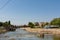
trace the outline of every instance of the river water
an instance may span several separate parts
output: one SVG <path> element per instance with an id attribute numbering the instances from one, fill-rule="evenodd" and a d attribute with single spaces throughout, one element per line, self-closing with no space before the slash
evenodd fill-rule
<path id="1" fill-rule="evenodd" d="M 22 29 L 16 29 L 16 31 L 12 32 L 8 32 L 4 34 L 0 34 L 0 40 L 60 40 L 60 37 L 55 37 L 51 35 L 44 35 L 44 37 L 38 37 L 36 34 L 28 32 Z"/>

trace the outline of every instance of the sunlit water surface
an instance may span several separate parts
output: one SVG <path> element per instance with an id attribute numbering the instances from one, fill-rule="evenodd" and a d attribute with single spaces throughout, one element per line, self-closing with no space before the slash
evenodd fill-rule
<path id="1" fill-rule="evenodd" d="M 60 40 L 60 37 L 56 37 L 51 35 L 44 35 L 44 37 L 38 37 L 36 34 L 28 32 L 22 29 L 16 29 L 16 31 L 12 32 L 8 32 L 4 34 L 0 34 L 0 40 Z"/>

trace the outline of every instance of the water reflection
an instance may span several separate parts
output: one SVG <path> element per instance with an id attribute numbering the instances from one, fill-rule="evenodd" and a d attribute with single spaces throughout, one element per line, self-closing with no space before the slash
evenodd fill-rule
<path id="1" fill-rule="evenodd" d="M 46 34 L 42 35 L 38 35 L 41 37 L 37 37 L 37 34 L 36 36 L 37 33 L 31 33 L 21 29 L 17 29 L 16 31 L 12 32 L 8 32 L 4 34 L 0 34 L 0 40 L 59 40 L 60 38 L 60 37 L 57 37 L 56 35 L 56 37 L 52 35 L 48 34 L 49 35 Z"/>
<path id="2" fill-rule="evenodd" d="M 60 40 L 60 36 L 55 36 L 54 35 L 53 40 Z"/>
<path id="3" fill-rule="evenodd" d="M 0 40 L 40 40 L 40 38 L 36 37 L 37 36 L 33 34 L 21 29 L 17 29 L 16 31 L 12 32 L 8 32 L 4 34 L 0 35 Z"/>

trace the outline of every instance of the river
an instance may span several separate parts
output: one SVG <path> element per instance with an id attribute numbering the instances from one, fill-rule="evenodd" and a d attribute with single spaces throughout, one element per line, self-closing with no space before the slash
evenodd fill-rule
<path id="1" fill-rule="evenodd" d="M 38 37 L 36 34 L 28 32 L 24 30 L 19 28 L 20 29 L 16 29 L 16 31 L 4 33 L 5 34 L 0 34 L 0 40 L 60 40 L 60 37 L 55 37 L 51 35 L 44 35 L 44 37 Z"/>

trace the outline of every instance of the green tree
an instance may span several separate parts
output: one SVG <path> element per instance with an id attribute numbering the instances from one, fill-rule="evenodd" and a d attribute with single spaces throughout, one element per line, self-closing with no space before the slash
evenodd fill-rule
<path id="1" fill-rule="evenodd" d="M 35 26 L 39 26 L 39 23 L 37 22 L 35 22 Z"/>
<path id="2" fill-rule="evenodd" d="M 28 25 L 29 27 L 34 28 L 34 24 L 31 22 L 29 22 Z"/>
<path id="3" fill-rule="evenodd" d="M 47 21 L 45 25 L 49 25 L 49 23 Z"/>
<path id="4" fill-rule="evenodd" d="M 53 25 L 59 25 L 60 27 L 60 18 L 54 18 L 51 22 L 50 24 Z"/>
<path id="5" fill-rule="evenodd" d="M 7 23 L 9 24 L 7 25 L 11 25 L 10 19 Z"/>
<path id="6" fill-rule="evenodd" d="M 3 26 L 6 28 L 10 27 L 11 25 L 10 21 L 7 21 L 3 23 Z"/>
<path id="7" fill-rule="evenodd" d="M 3 26 L 3 24 L 4 23 L 0 22 L 0 26 Z"/>

